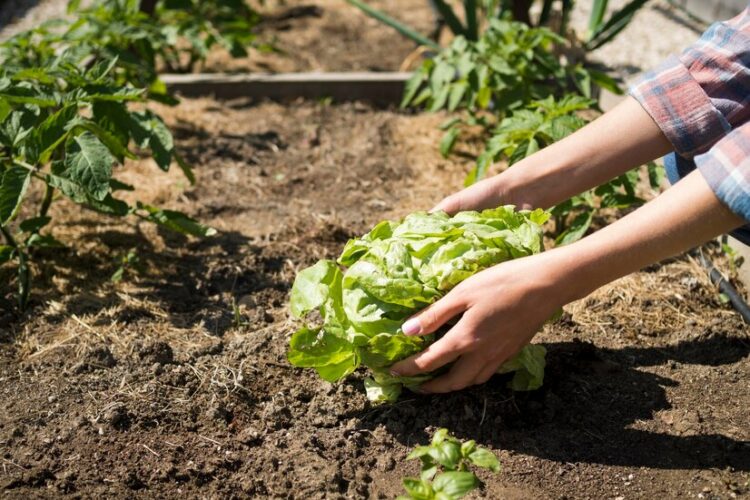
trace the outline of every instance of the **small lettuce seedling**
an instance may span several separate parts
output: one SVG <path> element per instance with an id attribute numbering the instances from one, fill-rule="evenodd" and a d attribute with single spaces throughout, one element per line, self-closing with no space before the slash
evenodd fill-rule
<path id="1" fill-rule="evenodd" d="M 397 500 L 452 500 L 461 498 L 472 490 L 481 486 L 481 482 L 475 474 L 470 470 L 470 466 L 488 469 L 496 473 L 500 471 L 500 464 L 496 456 L 488 449 L 477 446 L 474 440 L 462 442 L 449 434 L 447 429 L 442 428 L 435 432 L 430 446 L 417 446 L 406 459 L 419 459 L 422 463 L 421 473 L 419 478 L 408 477 L 403 480 L 403 485 L 409 495 L 399 496 Z"/>

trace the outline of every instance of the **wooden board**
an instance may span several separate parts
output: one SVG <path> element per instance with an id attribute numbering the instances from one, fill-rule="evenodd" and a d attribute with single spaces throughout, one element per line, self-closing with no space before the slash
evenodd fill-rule
<path id="1" fill-rule="evenodd" d="M 172 91 L 187 97 L 212 96 L 218 99 L 231 99 L 243 97 L 264 98 L 275 100 L 290 100 L 298 98 L 315 99 L 330 98 L 336 101 L 354 101 L 361 100 L 383 105 L 399 104 L 401 100 L 405 82 L 412 74 L 407 72 L 352 72 L 348 73 L 296 73 L 265 75 L 253 74 L 214 74 L 162 75 L 162 79 Z"/>

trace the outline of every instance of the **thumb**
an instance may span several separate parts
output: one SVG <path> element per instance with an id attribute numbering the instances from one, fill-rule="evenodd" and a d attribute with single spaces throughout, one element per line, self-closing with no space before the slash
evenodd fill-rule
<path id="1" fill-rule="evenodd" d="M 408 336 L 423 335 L 432 333 L 454 316 L 466 310 L 466 304 L 459 297 L 459 295 L 451 291 L 444 297 L 412 317 L 405 322 L 401 328 L 404 334 Z"/>

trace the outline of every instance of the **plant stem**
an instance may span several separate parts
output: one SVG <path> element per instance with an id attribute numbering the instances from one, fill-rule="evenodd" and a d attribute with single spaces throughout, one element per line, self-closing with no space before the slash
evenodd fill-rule
<path id="1" fill-rule="evenodd" d="M 44 197 L 40 208 L 39 215 L 41 217 L 46 217 L 50 207 L 53 197 L 54 193 L 54 189 L 51 185 L 47 184 L 45 190 Z"/>
<path id="2" fill-rule="evenodd" d="M 531 0 L 513 0 L 511 8 L 512 10 L 513 18 L 518 21 L 522 22 L 529 26 L 533 25 L 532 24 L 530 14 Z"/>
<path id="3" fill-rule="evenodd" d="M 1 223 L 0 225 L 0 231 L 5 239 L 8 245 L 12 247 L 18 251 L 18 247 L 17 243 L 14 238 Z"/>
<path id="4" fill-rule="evenodd" d="M 0 223 L 0 232 L 4 237 L 9 246 L 13 247 L 17 253 L 19 262 L 18 271 L 18 277 L 19 281 L 18 290 L 18 300 L 19 308 L 23 311 L 25 308 L 27 303 L 29 292 L 29 271 L 27 263 L 26 255 L 20 247 L 10 232 Z"/>
<path id="5" fill-rule="evenodd" d="M 144 13 L 150 16 L 154 15 L 156 4 L 156 0 L 142 0 L 140 4 L 139 10 Z"/>

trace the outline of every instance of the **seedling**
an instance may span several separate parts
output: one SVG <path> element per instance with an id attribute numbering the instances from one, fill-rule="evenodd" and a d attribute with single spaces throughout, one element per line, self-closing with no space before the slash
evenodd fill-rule
<path id="1" fill-rule="evenodd" d="M 474 489 L 481 487 L 482 483 L 471 469 L 473 467 L 487 469 L 495 473 L 500 472 L 500 464 L 497 458 L 490 450 L 478 446 L 474 440 L 462 442 L 449 434 L 447 429 L 442 428 L 435 432 L 431 444 L 427 446 L 417 446 L 406 459 L 419 459 L 422 464 L 420 478 L 407 477 L 403 481 L 403 485 L 407 492 L 407 496 L 400 496 L 398 500 L 452 500 L 461 498 Z"/>

